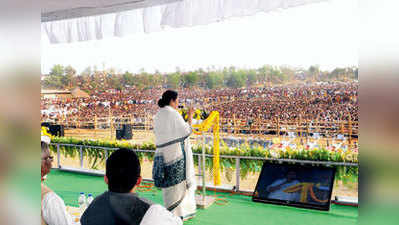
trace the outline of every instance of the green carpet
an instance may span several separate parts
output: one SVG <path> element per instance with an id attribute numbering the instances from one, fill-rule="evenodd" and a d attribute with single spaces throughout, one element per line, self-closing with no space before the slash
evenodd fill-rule
<path id="1" fill-rule="evenodd" d="M 347 206 L 332 205 L 329 212 L 275 205 L 252 202 L 251 197 L 236 195 L 230 196 L 226 194 L 228 200 L 228 204 L 223 206 L 214 204 L 206 210 L 197 210 L 197 216 L 192 220 L 185 222 L 185 224 L 218 225 L 228 224 L 231 225 L 239 225 L 243 224 L 248 225 L 307 225 L 334 225 L 357 224 L 358 216 L 358 208 Z M 60 171 L 54 169 L 48 176 L 46 184 L 65 200 L 66 205 L 77 206 L 77 199 L 80 192 L 91 193 L 96 196 L 102 193 L 107 189 L 102 177 L 92 176 Z M 139 192 L 140 196 L 148 199 L 154 202 L 162 204 L 162 195 L 160 191 L 149 192 Z M 209 192 L 209 194 L 214 194 L 214 192 Z"/>

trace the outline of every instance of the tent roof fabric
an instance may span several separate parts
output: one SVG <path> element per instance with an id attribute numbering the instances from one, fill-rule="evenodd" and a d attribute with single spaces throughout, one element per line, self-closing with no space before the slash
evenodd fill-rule
<path id="1" fill-rule="evenodd" d="M 46 1 L 42 1 L 41 6 L 42 4 L 42 13 L 46 13 L 64 10 L 67 10 L 81 8 L 97 8 L 106 6 L 115 5 L 121 4 L 129 2 L 142 2 L 142 0 L 109 0 L 105 1 L 93 0 L 76 0 L 60 1 L 48 0 Z"/>
<path id="2" fill-rule="evenodd" d="M 42 4 L 42 22 L 47 22 L 51 21 L 60 20 L 83 17 L 99 15 L 131 10 L 139 8 L 143 8 L 155 6 L 173 2 L 181 1 L 183 0 L 109 0 L 105 1 L 95 0 L 72 0 L 64 1 L 44 0 Z"/>
<path id="3" fill-rule="evenodd" d="M 149 33 L 163 30 L 166 26 L 176 28 L 203 25 L 221 21 L 233 17 L 239 17 L 253 15 L 259 12 L 267 12 L 295 7 L 313 3 L 329 1 L 330 0 L 141 0 L 108 0 L 107 2 L 98 0 L 71 0 L 64 3 L 50 3 L 44 7 L 42 14 L 42 29 L 47 35 L 51 44 L 62 43 L 69 43 L 79 41 L 100 40 L 109 37 L 121 37 L 141 32 Z M 54 0 L 45 0 L 49 2 L 54 2 Z"/>

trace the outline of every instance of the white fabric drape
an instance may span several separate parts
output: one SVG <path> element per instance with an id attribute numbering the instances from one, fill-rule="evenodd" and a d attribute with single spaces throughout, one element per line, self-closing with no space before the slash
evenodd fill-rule
<path id="1" fill-rule="evenodd" d="M 182 220 L 173 214 L 166 210 L 166 208 L 158 204 L 154 204 L 148 209 L 139 225 L 152 225 L 156 224 L 175 225 L 181 225 L 183 224 Z"/>
<path id="2" fill-rule="evenodd" d="M 259 12 L 267 12 L 279 9 L 283 9 L 318 2 L 327 1 L 329 0 L 185 0 L 163 5 L 103 15 L 56 21 L 46 22 L 42 23 L 42 29 L 47 35 L 51 43 L 67 43 L 79 41 L 98 40 L 108 37 L 116 36 L 121 37 L 139 32 L 147 32 L 145 33 L 160 31 L 166 26 L 177 28 L 190 26 L 203 25 L 224 20 L 231 17 L 237 17 L 253 15 Z"/>
<path id="3" fill-rule="evenodd" d="M 78 222 L 74 222 L 72 221 L 72 217 L 67 213 L 65 205 L 63 201 L 58 195 L 53 192 L 50 192 L 45 195 L 43 200 L 42 201 L 42 214 L 43 218 L 48 225 L 80 225 L 80 223 Z"/>

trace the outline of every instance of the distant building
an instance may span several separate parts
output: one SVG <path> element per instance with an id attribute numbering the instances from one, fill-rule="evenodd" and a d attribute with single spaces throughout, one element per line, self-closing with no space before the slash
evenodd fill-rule
<path id="1" fill-rule="evenodd" d="M 67 98 L 65 99 L 72 98 L 83 98 L 90 97 L 88 96 L 90 95 L 83 91 L 78 88 L 75 88 L 71 90 L 41 90 L 41 97 L 46 98 Z"/>
<path id="2" fill-rule="evenodd" d="M 71 91 L 67 90 L 41 90 L 41 97 L 46 98 L 50 98 L 48 99 L 55 98 L 72 98 L 72 96 Z"/>
<path id="3" fill-rule="evenodd" d="M 78 88 L 74 88 L 73 90 L 72 88 L 71 94 L 73 98 L 86 98 L 90 97 L 88 93 L 85 92 Z"/>

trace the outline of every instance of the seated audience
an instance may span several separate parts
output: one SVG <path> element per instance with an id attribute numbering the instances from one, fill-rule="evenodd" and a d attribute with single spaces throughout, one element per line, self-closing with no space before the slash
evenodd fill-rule
<path id="1" fill-rule="evenodd" d="M 182 220 L 174 215 L 161 205 L 153 203 L 145 199 L 139 197 L 135 191 L 136 187 L 141 183 L 142 179 L 140 175 L 141 169 L 139 160 L 136 154 L 132 151 L 128 149 L 119 149 L 112 154 L 106 161 L 106 174 L 104 177 L 105 182 L 108 186 L 108 191 L 95 198 L 85 211 L 80 220 L 82 225 L 110 225 L 114 224 L 123 225 L 182 225 Z"/>

